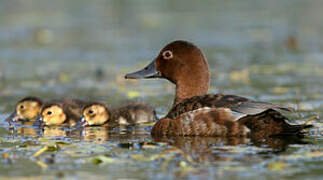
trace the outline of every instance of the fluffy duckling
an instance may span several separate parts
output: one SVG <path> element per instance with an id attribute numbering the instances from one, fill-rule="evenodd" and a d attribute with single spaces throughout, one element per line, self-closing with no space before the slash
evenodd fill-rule
<path id="1" fill-rule="evenodd" d="M 39 115 L 43 102 L 40 98 L 33 96 L 29 96 L 22 99 L 16 104 L 16 108 L 14 112 L 6 119 L 8 122 L 12 121 L 16 121 L 20 120 L 25 121 L 32 121 L 36 120 L 37 116 Z"/>
<path id="2" fill-rule="evenodd" d="M 86 102 L 80 100 L 74 99 L 65 99 L 61 100 L 55 100 L 44 104 L 41 109 L 39 120 L 43 125 L 51 126 L 52 125 L 60 125 L 73 126 L 77 123 L 76 122 L 80 120 L 82 115 L 82 110 L 86 103 Z"/>
<path id="3" fill-rule="evenodd" d="M 82 121 L 82 126 L 95 126 L 95 125 L 99 126 L 104 125 L 102 126 L 111 125 L 132 125 L 136 124 L 152 122 L 156 121 L 156 114 L 154 110 L 150 105 L 143 103 L 131 103 L 121 107 L 113 109 L 110 112 L 105 104 L 98 102 L 92 102 L 85 106 L 82 113 L 83 114 Z"/>

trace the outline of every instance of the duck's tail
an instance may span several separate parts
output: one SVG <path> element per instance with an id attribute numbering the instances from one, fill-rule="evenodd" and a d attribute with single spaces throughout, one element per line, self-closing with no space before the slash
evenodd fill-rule
<path id="1" fill-rule="evenodd" d="M 304 134 L 303 130 L 306 129 L 313 127 L 313 125 L 304 124 L 296 125 L 291 125 L 289 124 L 283 128 L 283 131 L 277 134 L 273 134 L 272 136 L 280 136 L 291 135 L 304 136 Z"/>
<path id="2" fill-rule="evenodd" d="M 253 135 L 264 137 L 276 136 L 297 135 L 304 135 L 303 130 L 309 128 L 313 127 L 313 125 L 306 124 L 294 125 L 288 123 L 287 121 L 288 119 L 279 112 L 272 109 L 270 109 L 255 115 L 248 115 L 238 120 L 240 123 L 246 125 L 250 130 L 250 134 Z"/>

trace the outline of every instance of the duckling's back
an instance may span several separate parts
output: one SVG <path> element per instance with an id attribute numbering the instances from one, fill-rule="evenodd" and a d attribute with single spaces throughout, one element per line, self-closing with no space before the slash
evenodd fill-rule
<path id="1" fill-rule="evenodd" d="M 150 105 L 146 103 L 138 102 L 134 102 L 129 104 L 113 109 L 111 113 L 112 115 L 112 121 L 115 123 L 123 125 L 130 125 L 154 122 L 157 120 L 156 113 L 153 107 Z"/>

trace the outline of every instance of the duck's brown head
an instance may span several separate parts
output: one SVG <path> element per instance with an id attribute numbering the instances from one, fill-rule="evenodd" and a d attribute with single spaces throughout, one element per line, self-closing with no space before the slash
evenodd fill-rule
<path id="1" fill-rule="evenodd" d="M 110 116 L 108 109 L 105 104 L 97 102 L 93 102 L 95 103 L 90 103 L 86 106 L 84 108 L 82 114 L 83 115 L 82 120 L 82 126 L 89 126 L 102 125 L 106 123 L 109 120 Z"/>
<path id="2" fill-rule="evenodd" d="M 153 78 L 164 78 L 176 84 L 176 101 L 180 101 L 183 99 L 189 98 L 194 96 L 206 94 L 208 90 L 209 86 L 210 77 L 209 72 L 209 67 L 206 59 L 201 50 L 196 46 L 189 42 L 178 40 L 180 41 L 175 41 L 167 45 L 163 48 L 155 59 L 148 66 L 141 70 L 136 72 L 127 74 L 124 78 L 130 79 Z"/>
<path id="3" fill-rule="evenodd" d="M 29 96 L 22 99 L 16 104 L 16 108 L 15 110 L 7 119 L 11 121 L 26 120 L 32 121 L 36 119 L 40 112 L 42 104 L 43 104 L 42 100 L 40 98 L 32 96 Z"/>
<path id="4" fill-rule="evenodd" d="M 67 118 L 68 120 L 67 114 L 66 114 L 62 105 L 58 103 L 46 103 L 42 108 L 40 115 L 40 120 L 42 124 L 50 126 L 53 125 L 60 125 L 66 122 Z"/>

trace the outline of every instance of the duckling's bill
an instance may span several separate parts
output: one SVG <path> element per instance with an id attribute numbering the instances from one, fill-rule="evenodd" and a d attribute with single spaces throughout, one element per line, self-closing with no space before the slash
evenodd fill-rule
<path id="1" fill-rule="evenodd" d="M 84 127 L 89 125 L 88 122 L 87 122 L 85 117 L 83 116 L 82 116 L 81 120 L 80 123 L 81 121 L 81 126 Z"/>
<path id="2" fill-rule="evenodd" d="M 17 113 L 16 112 L 15 110 L 14 112 L 9 115 L 5 120 L 6 121 L 9 123 L 12 122 L 18 121 L 19 119 L 19 117 Z"/>

